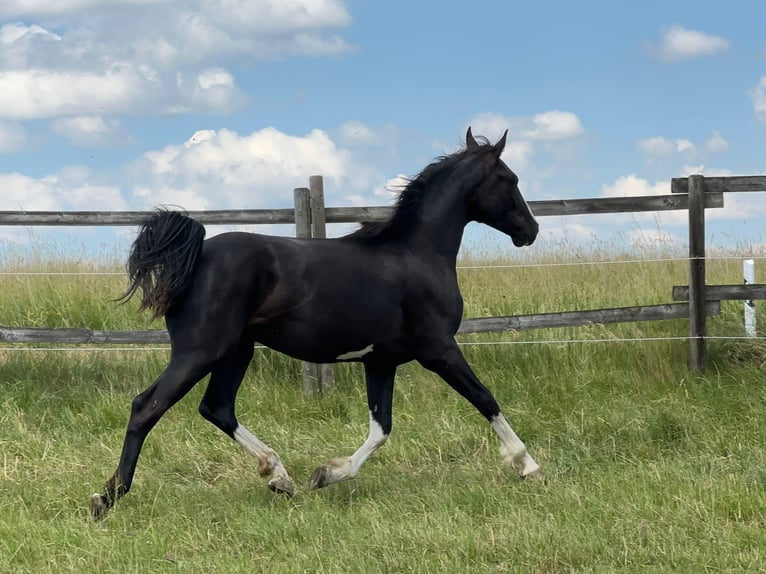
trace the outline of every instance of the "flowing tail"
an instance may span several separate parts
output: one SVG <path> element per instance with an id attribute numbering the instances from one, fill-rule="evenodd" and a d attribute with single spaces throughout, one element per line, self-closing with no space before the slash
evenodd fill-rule
<path id="1" fill-rule="evenodd" d="M 204 226 L 183 213 L 164 210 L 159 210 L 141 224 L 138 235 L 133 244 L 126 266 L 129 277 L 129 286 L 126 292 L 117 299 L 126 303 L 137 291 L 141 290 L 141 302 L 139 310 L 151 309 L 153 320 L 165 315 L 174 305 L 178 303 L 190 284 L 197 261 L 201 252 L 205 234 Z"/>

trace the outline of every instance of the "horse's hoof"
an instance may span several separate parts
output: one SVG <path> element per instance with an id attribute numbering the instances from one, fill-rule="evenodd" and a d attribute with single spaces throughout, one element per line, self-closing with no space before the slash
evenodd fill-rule
<path id="1" fill-rule="evenodd" d="M 327 467 L 323 466 L 315 469 L 312 473 L 309 482 L 309 489 L 313 490 L 325 487 L 332 483 L 330 480 L 330 473 Z"/>
<path id="2" fill-rule="evenodd" d="M 290 497 L 294 496 L 295 492 L 295 487 L 293 481 L 289 478 L 280 477 L 276 477 L 268 482 L 268 488 L 273 492 L 277 494 L 284 494 Z"/>
<path id="3" fill-rule="evenodd" d="M 545 474 L 544 474 L 540 468 L 538 468 L 525 475 L 520 475 L 520 479 L 532 478 L 542 482 L 545 486 L 549 486 L 549 481 Z"/>
<path id="4" fill-rule="evenodd" d="M 99 521 L 104 518 L 109 508 L 106 498 L 102 494 L 96 493 L 91 496 L 89 503 L 89 507 L 91 515 L 94 521 Z"/>

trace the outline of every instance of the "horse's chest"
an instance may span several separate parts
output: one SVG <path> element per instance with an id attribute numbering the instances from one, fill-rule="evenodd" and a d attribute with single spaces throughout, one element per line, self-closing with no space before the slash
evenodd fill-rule
<path id="1" fill-rule="evenodd" d="M 463 300 L 459 290 L 455 289 L 441 289 L 423 293 L 409 300 L 406 305 L 405 318 L 407 322 L 417 325 L 416 331 L 426 330 L 435 332 L 456 331 L 462 319 L 463 307 Z"/>

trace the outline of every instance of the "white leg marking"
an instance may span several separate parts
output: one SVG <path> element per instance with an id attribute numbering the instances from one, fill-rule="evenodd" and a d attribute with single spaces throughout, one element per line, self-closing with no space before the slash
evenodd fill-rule
<path id="1" fill-rule="evenodd" d="M 372 413 L 370 413 L 369 433 L 368 437 L 361 447 L 351 456 L 351 470 L 349 478 L 357 476 L 362 466 L 372 454 L 376 451 L 387 441 L 388 437 L 384 432 L 382 427 L 373 417 Z"/>
<path id="2" fill-rule="evenodd" d="M 512 429 L 502 413 L 491 418 L 491 424 L 498 436 L 501 442 L 501 452 L 504 462 L 508 464 L 518 471 L 521 476 L 526 476 L 531 473 L 537 471 L 540 467 L 528 453 L 526 447 Z"/>
<path id="3" fill-rule="evenodd" d="M 242 425 L 238 425 L 233 434 L 236 441 L 241 445 L 258 461 L 260 476 L 270 476 L 277 478 L 289 479 L 289 475 L 284 467 L 278 454 L 259 439 Z"/>
<path id="4" fill-rule="evenodd" d="M 360 350 L 348 352 L 340 355 L 335 359 L 340 360 L 345 360 L 358 359 L 363 357 L 374 349 L 372 344 Z"/>
<path id="5" fill-rule="evenodd" d="M 384 432 L 380 424 L 373 417 L 371 412 L 370 417 L 369 433 L 367 438 L 361 447 L 350 457 L 343 457 L 331 460 L 327 464 L 316 471 L 321 471 L 321 481 L 311 486 L 314 488 L 321 486 L 325 486 L 356 477 L 365 461 L 386 442 L 389 436 Z"/>

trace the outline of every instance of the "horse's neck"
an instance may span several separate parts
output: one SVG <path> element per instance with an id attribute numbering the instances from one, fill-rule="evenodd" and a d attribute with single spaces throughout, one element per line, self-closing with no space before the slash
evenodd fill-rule
<path id="1" fill-rule="evenodd" d="M 431 197 L 425 199 L 420 207 L 420 212 L 413 223 L 408 242 L 412 249 L 436 254 L 453 265 L 456 261 L 463 235 L 464 229 L 468 221 L 467 209 L 457 193 L 445 193 L 440 195 L 441 190 L 432 190 Z M 450 196 L 455 197 L 452 201 L 446 200 Z"/>

